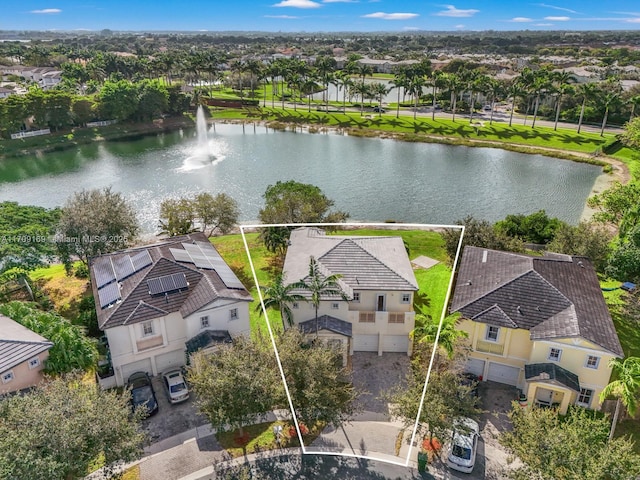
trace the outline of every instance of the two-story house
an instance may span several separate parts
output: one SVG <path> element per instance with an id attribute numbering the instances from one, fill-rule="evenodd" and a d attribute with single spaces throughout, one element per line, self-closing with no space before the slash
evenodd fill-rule
<path id="1" fill-rule="evenodd" d="M 117 385 L 123 385 L 131 374 L 137 371 L 144 371 L 154 375 L 185 364 L 189 348 L 206 348 L 213 343 L 229 341 L 232 337 L 249 334 L 249 302 L 253 301 L 249 293 L 207 238 L 200 232 L 181 237 L 176 237 L 156 244 L 92 258 L 90 262 L 90 273 L 99 327 L 106 334 Z"/>
<path id="2" fill-rule="evenodd" d="M 294 323 L 306 333 L 320 336 L 337 345 L 342 345 L 344 360 L 355 351 L 392 352 L 402 352 L 410 354 L 412 347 L 409 336 L 414 327 L 413 295 L 419 288 L 402 239 L 398 236 L 383 236 L 327 235 L 319 228 L 302 227 L 292 231 L 283 270 L 285 284 L 308 279 L 310 258 L 314 258 L 318 263 L 320 270 L 325 277 L 335 274 L 339 275 L 339 286 L 349 300 L 334 296 L 322 297 L 318 311 L 318 323 L 315 319 L 315 308 L 311 302 L 299 301 L 291 305 Z M 294 292 L 309 298 L 309 292 L 301 289 Z"/>
<path id="3" fill-rule="evenodd" d="M 462 314 L 460 328 L 468 333 L 472 349 L 467 365 L 467 370 L 489 380 L 517 386 L 528 396 L 529 404 L 557 405 L 564 414 L 571 403 L 597 410 L 600 406 L 599 395 L 611 377 L 610 359 L 624 355 L 593 267 L 587 258 L 557 254 L 548 254 L 538 257 L 467 246 L 462 256 L 450 311 Z"/>
<path id="4" fill-rule="evenodd" d="M 29 329 L 9 318 L 0 314 L 0 395 L 19 391 L 37 385 L 43 378 L 43 369 L 53 343 Z"/>

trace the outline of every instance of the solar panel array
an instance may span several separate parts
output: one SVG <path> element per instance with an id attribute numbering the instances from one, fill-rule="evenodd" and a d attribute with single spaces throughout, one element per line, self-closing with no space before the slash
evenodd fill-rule
<path id="1" fill-rule="evenodd" d="M 207 242 L 198 242 L 194 243 L 182 243 L 183 247 L 190 258 L 190 263 L 194 263 L 197 268 L 215 270 L 228 288 L 235 289 L 244 289 L 244 285 L 240 282 L 234 273 L 211 244 Z M 182 254 L 177 254 L 182 257 L 187 258 Z M 172 253 L 176 259 L 173 248 Z M 178 260 L 181 261 L 188 261 L 186 260 Z"/>
<path id="2" fill-rule="evenodd" d="M 103 257 L 96 260 L 93 265 L 94 276 L 97 286 L 99 289 L 108 284 L 116 280 L 115 273 L 111 261 L 111 257 Z"/>
<path id="3" fill-rule="evenodd" d="M 131 257 L 131 260 L 134 266 L 134 272 L 137 272 L 146 267 L 152 264 L 152 258 L 147 250 L 143 250 L 143 251 L 136 254 Z"/>
<path id="4" fill-rule="evenodd" d="M 179 262 L 194 263 L 191 257 L 187 251 L 181 249 L 177 249 L 171 248 L 169 249 L 175 260 Z"/>
<path id="5" fill-rule="evenodd" d="M 96 259 L 92 266 L 94 277 L 98 290 L 98 295 L 101 308 L 104 308 L 120 300 L 120 287 L 118 283 L 153 263 L 149 251 L 145 250 L 132 256 L 128 255 L 122 255 L 114 260 L 109 256 Z"/>
<path id="6" fill-rule="evenodd" d="M 183 272 L 174 274 L 153 278 L 147 280 L 150 295 L 155 295 L 183 289 L 188 287 L 188 283 Z"/>
<path id="7" fill-rule="evenodd" d="M 113 282 L 98 290 L 99 300 L 101 308 L 104 308 L 116 302 L 121 299 L 119 284 L 117 282 Z"/>

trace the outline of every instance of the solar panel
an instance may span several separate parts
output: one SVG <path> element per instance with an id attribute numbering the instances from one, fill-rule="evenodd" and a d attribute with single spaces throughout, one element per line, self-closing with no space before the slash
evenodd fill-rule
<path id="1" fill-rule="evenodd" d="M 109 284 L 98 290 L 99 302 L 102 309 L 116 302 L 121 299 L 119 286 L 117 282 L 114 282 Z"/>
<path id="2" fill-rule="evenodd" d="M 138 253 L 132 256 L 131 259 L 134 269 L 134 273 L 139 271 L 148 266 L 152 264 L 152 259 L 148 251 L 144 249 L 144 251 Z"/>
<path id="3" fill-rule="evenodd" d="M 169 248 L 171 249 L 169 249 L 175 260 L 179 262 L 194 263 L 191 257 L 187 251 L 179 249 Z"/>
<path id="4" fill-rule="evenodd" d="M 195 244 L 187 243 L 182 244 L 184 248 L 197 268 L 204 269 L 212 269 L 216 271 L 224 283 L 228 288 L 241 289 L 246 288 L 238 279 L 235 274 L 222 258 L 215 248 L 208 242 L 196 242 Z"/>
<path id="5" fill-rule="evenodd" d="M 128 255 L 123 255 L 122 257 L 118 258 L 113 261 L 113 265 L 115 272 L 116 277 L 118 281 L 121 281 L 135 272 L 131 257 Z"/>
<path id="6" fill-rule="evenodd" d="M 102 257 L 95 260 L 93 266 L 93 270 L 94 276 L 97 286 L 99 289 L 108 284 L 116 280 L 115 273 L 111 261 L 110 257 Z"/>
<path id="7" fill-rule="evenodd" d="M 147 280 L 150 295 L 160 294 L 183 289 L 189 287 L 184 273 L 178 273 L 154 278 Z"/>

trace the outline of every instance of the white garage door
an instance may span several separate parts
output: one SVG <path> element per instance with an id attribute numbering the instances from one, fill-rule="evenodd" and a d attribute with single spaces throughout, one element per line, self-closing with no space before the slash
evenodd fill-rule
<path id="1" fill-rule="evenodd" d="M 407 353 L 409 346 L 409 339 L 408 335 L 385 335 L 383 338 L 383 352 L 394 352 Z"/>
<path id="2" fill-rule="evenodd" d="M 123 365 L 121 369 L 123 380 L 125 384 L 132 373 L 140 371 L 146 372 L 150 375 L 153 375 L 151 363 L 151 359 L 147 358 L 142 360 Z"/>
<path id="3" fill-rule="evenodd" d="M 520 371 L 519 367 L 514 367 L 506 365 L 495 363 L 490 362 L 489 364 L 487 378 L 489 380 L 510 385 L 516 386 L 518 383 L 518 379 Z"/>
<path id="4" fill-rule="evenodd" d="M 378 352 L 378 346 L 379 338 L 378 334 L 374 334 L 370 335 L 355 335 L 353 339 L 354 343 L 354 351 L 363 351 Z"/>
<path id="5" fill-rule="evenodd" d="M 468 358 L 465 369 L 466 372 L 472 373 L 480 377 L 484 375 L 484 369 L 485 361 L 483 360 L 472 358 Z"/>
<path id="6" fill-rule="evenodd" d="M 156 367 L 158 374 L 165 372 L 171 369 L 183 366 L 186 362 L 185 352 L 182 350 L 175 351 L 159 355 L 155 357 Z"/>

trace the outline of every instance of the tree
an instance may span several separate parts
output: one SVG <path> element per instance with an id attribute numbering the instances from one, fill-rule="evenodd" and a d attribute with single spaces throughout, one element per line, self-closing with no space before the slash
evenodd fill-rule
<path id="1" fill-rule="evenodd" d="M 281 384 L 273 353 L 262 347 L 259 342 L 253 342 L 246 338 L 238 337 L 233 344 L 221 346 L 213 355 L 202 352 L 196 353 L 188 370 L 188 380 L 196 396 L 196 405 L 216 430 L 239 429 L 242 436 L 244 426 L 255 422 L 274 407 L 283 394 L 279 390 Z"/>
<path id="2" fill-rule="evenodd" d="M 60 374 L 77 370 L 88 370 L 97 364 L 98 354 L 95 342 L 87 337 L 79 326 L 71 324 L 68 320 L 53 312 L 45 312 L 40 310 L 33 304 L 16 301 L 0 305 L 0 313 L 1 313 L 54 343 L 49 352 L 49 356 L 45 363 L 45 372 L 53 374 Z"/>
<path id="3" fill-rule="evenodd" d="M 617 372 L 617 379 L 612 381 L 604 388 L 600 394 L 600 402 L 604 401 L 608 396 L 613 395 L 617 400 L 615 413 L 612 421 L 609 440 L 612 440 L 618 419 L 621 402 L 624 405 L 630 415 L 634 417 L 636 413 L 638 404 L 637 397 L 640 387 L 640 357 L 628 357 L 625 359 L 611 358 L 608 366 Z"/>
<path id="4" fill-rule="evenodd" d="M 126 80 L 121 80 L 116 82 L 106 81 L 102 87 L 98 96 L 99 110 L 104 119 L 116 119 L 122 121 L 132 118 L 138 110 L 138 93 L 136 85 Z"/>
<path id="5" fill-rule="evenodd" d="M 436 353 L 441 349 L 446 352 L 449 359 L 453 358 L 459 340 L 468 337 L 467 332 L 456 328 L 457 322 L 459 315 L 450 315 L 444 318 L 440 327 L 440 319 L 435 319 L 421 311 L 415 315 L 415 325 L 414 330 L 410 333 L 416 343 L 426 343 L 434 346 L 438 338 L 438 350 Z M 440 330 L 439 337 L 437 331 Z"/>
<path id="6" fill-rule="evenodd" d="M 622 281 L 631 281 L 636 282 L 640 281 L 640 225 L 636 225 L 624 238 L 619 239 L 609 257 L 605 273 L 613 278 Z"/>
<path id="7" fill-rule="evenodd" d="M 634 215 L 628 216 L 635 212 L 640 201 L 640 183 L 632 182 L 627 184 L 623 184 L 616 182 L 611 187 L 599 194 L 593 196 L 588 199 L 588 206 L 597 210 L 593 217 L 595 221 L 611 224 L 615 226 L 619 226 L 622 230 L 628 231 L 636 224 Z"/>
<path id="8" fill-rule="evenodd" d="M 262 298 L 265 310 L 271 308 L 279 311 L 283 326 L 283 330 L 287 330 L 287 326 L 293 326 L 293 316 L 289 304 L 296 301 L 302 301 L 306 298 L 300 294 L 292 293 L 294 285 L 290 284 L 284 285 L 282 274 L 278 274 L 271 285 L 262 288 Z M 256 309 L 261 315 L 263 312 L 262 304 L 257 304 Z"/>
<path id="9" fill-rule="evenodd" d="M 603 272 L 606 265 L 610 250 L 610 243 L 614 235 L 603 227 L 591 222 L 581 222 L 576 226 L 569 225 L 563 223 L 556 231 L 553 239 L 547 246 L 548 251 L 572 255 L 584 256 L 590 259 L 596 271 Z"/>
<path id="10" fill-rule="evenodd" d="M 521 239 L 509 237 L 503 233 L 498 231 L 488 222 L 484 220 L 478 220 L 471 216 L 468 216 L 463 219 L 456 222 L 457 224 L 465 226 L 465 230 L 462 244 L 462 248 L 467 245 L 477 246 L 483 248 L 516 252 L 524 252 L 524 245 Z M 457 250 L 461 231 L 458 229 L 446 229 L 442 234 L 445 241 L 445 248 L 450 258 L 454 259 Z"/>
<path id="11" fill-rule="evenodd" d="M 275 254 L 284 259 L 289 240 L 291 229 L 285 226 L 267 227 L 261 230 L 260 237 L 268 251 Z"/>
<path id="12" fill-rule="evenodd" d="M 161 230 L 161 234 L 172 236 L 189 234 L 194 230 L 194 225 L 195 215 L 193 202 L 189 199 L 185 198 L 169 198 L 162 201 L 160 207 L 160 212 L 159 227 Z"/>
<path id="13" fill-rule="evenodd" d="M 523 409 L 515 403 L 513 409 L 509 416 L 513 424 L 513 430 L 503 433 L 499 441 L 514 455 L 520 459 L 524 465 L 514 470 L 511 477 L 515 479 L 575 480 L 588 479 L 626 480 L 640 475 L 640 457 L 633 451 L 633 444 L 628 438 L 619 438 L 607 442 L 609 426 L 607 419 L 599 417 L 592 412 L 578 407 L 570 408 L 565 418 L 560 418 L 556 410 L 539 408 Z"/>
<path id="14" fill-rule="evenodd" d="M 240 212 L 236 201 L 228 195 L 224 193 L 220 193 L 214 196 L 208 193 L 198 193 L 193 200 L 193 209 L 196 217 L 199 221 L 203 232 L 208 236 L 212 236 L 217 231 L 223 234 L 229 233 L 237 223 Z"/>
<path id="15" fill-rule="evenodd" d="M 636 149 L 640 149 L 640 117 L 636 117 L 628 122 L 625 126 L 624 131 L 620 137 L 621 141 L 628 147 Z"/>
<path id="16" fill-rule="evenodd" d="M 577 130 L 577 133 L 580 133 L 585 109 L 587 103 L 592 101 L 596 98 L 598 91 L 597 84 L 593 83 L 588 83 L 579 85 L 578 90 L 578 94 L 582 97 L 582 101 L 579 119 Z"/>
<path id="17" fill-rule="evenodd" d="M 559 219 L 548 217 L 544 209 L 529 215 L 509 215 L 503 220 L 497 222 L 494 227 L 499 232 L 501 232 L 511 237 L 518 237 L 526 241 L 538 244 L 545 244 L 551 241 L 554 237 L 556 231 L 564 224 Z"/>
<path id="18" fill-rule="evenodd" d="M 132 416 L 127 394 L 121 394 L 114 390 L 103 390 L 93 382 L 87 382 L 80 375 L 69 375 L 49 379 L 38 387 L 26 394 L 7 397 L 0 401 L 0 478 L 44 480 L 57 479 L 80 479 L 85 477 L 91 465 L 101 460 L 105 467 L 105 472 L 113 472 L 115 468 L 140 457 L 145 439 L 140 427 L 141 415 L 136 413 Z"/>
<path id="19" fill-rule="evenodd" d="M 137 106 L 136 115 L 138 119 L 145 121 L 150 121 L 154 118 L 158 117 L 168 109 L 168 100 L 169 96 L 166 87 L 158 81 L 145 80 L 136 84 L 137 90 Z"/>
<path id="20" fill-rule="evenodd" d="M 346 220 L 348 216 L 347 212 L 337 211 L 329 212 L 334 202 L 324 195 L 319 187 L 309 184 L 304 184 L 291 180 L 284 182 L 279 181 L 273 185 L 269 185 L 264 193 L 265 205 L 259 212 L 259 217 L 262 223 L 271 224 L 340 222 Z"/>
<path id="21" fill-rule="evenodd" d="M 139 226 L 134 208 L 126 201 L 120 193 L 113 192 L 110 186 L 102 189 L 84 190 L 74 193 L 66 202 L 62 209 L 62 213 L 57 228 L 57 247 L 60 257 L 65 265 L 70 269 L 72 256 L 76 256 L 87 265 L 89 257 L 118 250 L 125 248 L 133 243 L 139 231 Z"/>
<path id="22" fill-rule="evenodd" d="M 297 289 L 305 290 L 309 292 L 309 298 L 307 301 L 311 302 L 315 309 L 316 336 L 317 338 L 319 329 L 318 322 L 318 310 L 322 297 L 339 297 L 346 302 L 350 299 L 343 291 L 338 282 L 340 277 L 339 273 L 326 276 L 320 271 L 320 266 L 315 258 L 311 255 L 309 263 L 309 269 L 307 277 L 299 281 L 292 284 L 292 288 Z"/>

